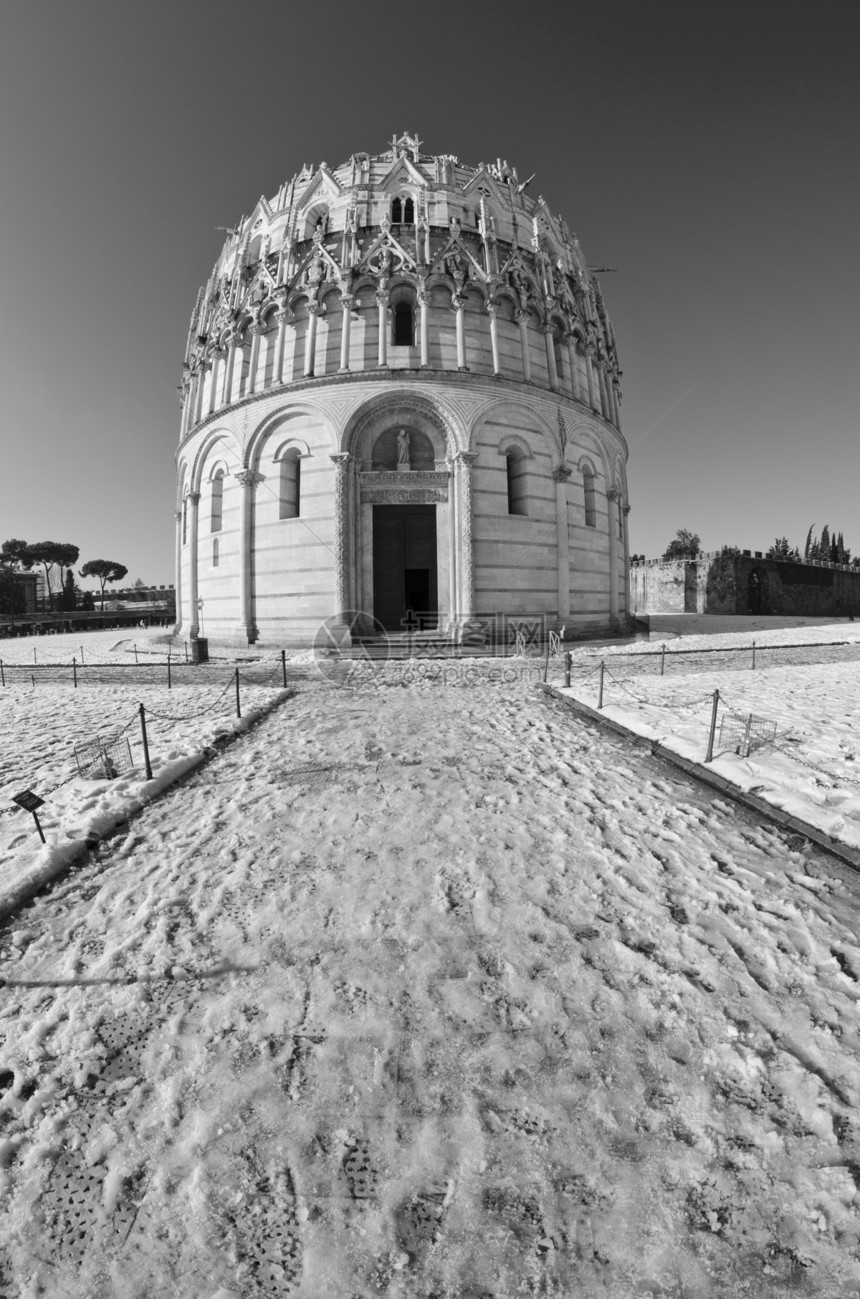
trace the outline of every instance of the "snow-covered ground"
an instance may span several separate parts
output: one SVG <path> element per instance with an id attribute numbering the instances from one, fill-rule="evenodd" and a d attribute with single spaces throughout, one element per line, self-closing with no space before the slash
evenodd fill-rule
<path id="1" fill-rule="evenodd" d="M 37 886 L 65 869 L 83 850 L 88 837 L 105 835 L 201 762 L 208 750 L 231 735 L 245 731 L 265 711 L 283 700 L 278 663 L 272 663 L 272 684 L 263 687 L 240 679 L 240 718 L 236 716 L 235 694 L 228 667 L 198 668 L 198 680 L 211 683 L 191 685 L 187 674 L 170 690 L 165 677 L 159 684 L 90 682 L 83 670 L 77 690 L 70 681 L 38 680 L 36 685 L 10 680 L 0 691 L 0 919 Z M 114 780 L 79 778 L 75 747 L 120 733 L 128 742 L 134 769 Z M 81 664 L 80 636 L 55 636 L 1 642 L 0 657 L 7 664 L 37 663 L 70 663 L 73 654 Z M 117 630 L 87 636 L 83 646 L 85 663 L 133 664 L 133 641 L 117 639 Z M 37 813 L 48 844 L 42 848 L 33 816 L 11 804 L 11 797 L 28 788 L 45 800 Z M 153 779 L 145 776 L 139 705 L 144 705 Z M 163 632 L 141 633 L 141 648 L 164 657 Z"/>
<path id="2" fill-rule="evenodd" d="M 520 682 L 489 664 L 423 669 L 347 667 L 341 687 L 307 676 L 294 695 L 213 760 L 156 802 L 0 930 L 3 1246 L 0 1293 L 78 1299 L 258 1296 L 566 1296 L 849 1296 L 860 1284 L 860 1174 L 857 881 L 851 871 L 678 776 L 626 741 L 600 732 Z M 55 687 L 56 713 L 68 707 L 72 692 Z"/>
<path id="3" fill-rule="evenodd" d="M 668 650 L 664 676 L 659 676 L 659 658 L 652 657 L 643 673 L 641 652 L 659 649 L 654 643 L 636 647 L 638 654 L 599 652 L 606 663 L 603 698 L 605 715 L 689 758 L 703 763 L 707 752 L 714 690 L 719 690 L 718 726 L 711 770 L 733 784 L 802 819 L 852 847 L 860 847 L 860 665 L 855 647 L 860 648 L 860 624 L 840 624 L 757 633 L 755 670 L 751 654 L 752 636 L 747 632 L 728 631 L 720 635 L 685 637 L 683 649 L 705 648 L 710 652 L 689 658 Z M 599 675 L 591 653 L 579 653 L 574 659 L 570 694 L 595 707 L 598 701 Z M 755 720 L 776 725 L 774 737 L 743 758 L 734 751 L 749 715 Z M 774 646 L 794 647 L 779 657 L 783 663 L 795 657 L 822 661 L 772 666 L 780 653 Z M 562 685 L 561 663 L 555 660 L 550 681 Z M 720 742 L 723 721 L 734 730 Z M 800 652 L 812 640 L 824 646 Z M 845 646 L 834 646 L 838 639 L 853 642 Z"/>

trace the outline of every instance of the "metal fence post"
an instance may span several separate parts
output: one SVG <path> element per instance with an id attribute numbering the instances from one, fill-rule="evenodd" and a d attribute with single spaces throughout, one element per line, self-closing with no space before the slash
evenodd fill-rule
<path id="1" fill-rule="evenodd" d="M 599 689 L 598 710 L 602 709 L 603 705 L 604 683 L 605 667 L 605 663 L 602 659 L 600 666 Z"/>
<path id="2" fill-rule="evenodd" d="M 172 689 L 171 676 L 171 659 L 170 652 L 168 649 L 167 663 L 168 685 L 168 689 Z"/>
<path id="3" fill-rule="evenodd" d="M 2 660 L 0 660 L 0 679 L 2 679 L 2 684 L 4 688 L 6 684 L 5 681 L 5 672 L 3 666 Z"/>
<path id="4" fill-rule="evenodd" d="M 83 665 L 85 661 L 84 656 L 84 652 L 83 645 L 80 646 L 81 656 L 81 661 L 82 665 Z"/>
<path id="5" fill-rule="evenodd" d="M 543 680 L 545 684 L 547 682 L 550 653 L 550 642 L 547 638 Z"/>
<path id="6" fill-rule="evenodd" d="M 235 685 L 237 718 L 241 718 L 240 693 L 239 668 L 237 667 L 235 671 Z"/>
<path id="7" fill-rule="evenodd" d="M 138 652 L 136 643 L 135 641 L 133 649 L 134 648 L 135 659 L 136 665 L 139 661 L 138 656 Z"/>
<path id="8" fill-rule="evenodd" d="M 569 688 L 571 684 L 571 669 L 572 655 L 570 651 L 565 651 L 565 669 L 564 684 L 566 688 Z"/>
<path id="9" fill-rule="evenodd" d="M 148 740 L 146 726 L 144 704 L 139 704 L 139 710 L 145 765 L 145 773 L 147 779 L 152 779 L 152 770 L 148 744 Z"/>
<path id="10" fill-rule="evenodd" d="M 712 713 L 709 737 L 708 746 L 705 762 L 708 763 L 712 760 L 715 736 L 716 725 L 719 702 L 719 690 L 714 690 Z"/>
<path id="11" fill-rule="evenodd" d="M 664 642 L 661 649 L 661 664 L 660 675 L 663 676 L 665 669 L 665 655 L 666 651 L 665 644 Z"/>
<path id="12" fill-rule="evenodd" d="M 285 659 L 285 650 L 282 649 L 281 654 L 282 678 L 283 687 L 286 688 L 287 684 L 286 670 Z"/>
<path id="13" fill-rule="evenodd" d="M 752 670 L 755 671 L 756 657 L 756 643 L 754 639 L 752 645 Z"/>
<path id="14" fill-rule="evenodd" d="M 73 672 L 73 676 L 74 688 L 77 688 L 77 681 L 76 660 L 74 655 L 72 660 Z"/>

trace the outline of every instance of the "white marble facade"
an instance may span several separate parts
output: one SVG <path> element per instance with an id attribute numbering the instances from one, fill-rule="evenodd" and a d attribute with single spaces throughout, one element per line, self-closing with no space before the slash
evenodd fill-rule
<path id="1" fill-rule="evenodd" d="M 326 621 L 341 639 L 357 627 L 368 630 L 407 572 L 407 595 L 422 608 L 422 623 L 460 640 L 496 629 L 505 620 L 537 620 L 572 637 L 621 631 L 628 625 L 626 444 L 620 430 L 620 380 L 614 338 L 599 286 L 567 225 L 527 191 L 505 161 L 469 168 L 451 156 L 429 156 L 406 134 L 379 155 L 356 154 L 343 166 L 306 168 L 231 231 L 192 314 L 180 393 L 183 415 L 177 459 L 176 559 L 177 629 L 188 637 L 203 628 L 211 638 L 276 646 L 308 643 Z M 402 519 L 412 541 L 392 543 L 391 577 L 379 519 Z M 432 582 L 423 595 L 408 591 L 410 582 Z M 385 626 L 397 630 L 390 608 Z"/>

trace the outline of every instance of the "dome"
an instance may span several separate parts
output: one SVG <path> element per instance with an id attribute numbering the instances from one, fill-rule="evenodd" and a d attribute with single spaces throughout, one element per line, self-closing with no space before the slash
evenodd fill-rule
<path id="1" fill-rule="evenodd" d="M 379 155 L 357 153 L 340 166 L 307 166 L 232 228 L 192 313 L 180 386 L 182 414 L 177 462 L 177 632 L 197 635 L 201 601 L 208 636 L 286 646 L 310 642 L 324 623 L 342 641 L 373 630 L 424 631 L 459 641 L 510 638 L 516 625 L 582 636 L 627 630 L 627 448 L 620 428 L 620 378 L 614 336 L 597 279 L 587 267 L 575 236 L 504 160 L 468 167 L 452 155 L 425 155 L 417 138 L 404 133 Z"/>

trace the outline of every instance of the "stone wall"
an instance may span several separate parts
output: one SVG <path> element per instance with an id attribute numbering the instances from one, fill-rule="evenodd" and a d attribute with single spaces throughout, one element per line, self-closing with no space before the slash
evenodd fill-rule
<path id="1" fill-rule="evenodd" d="M 850 612 L 860 611 L 860 569 L 847 566 L 818 563 L 802 563 L 765 559 L 760 553 L 735 555 L 711 552 L 702 554 L 697 561 L 639 560 L 631 565 L 631 612 L 636 613 L 670 613 L 761 614 L 805 616 L 846 616 Z"/>

